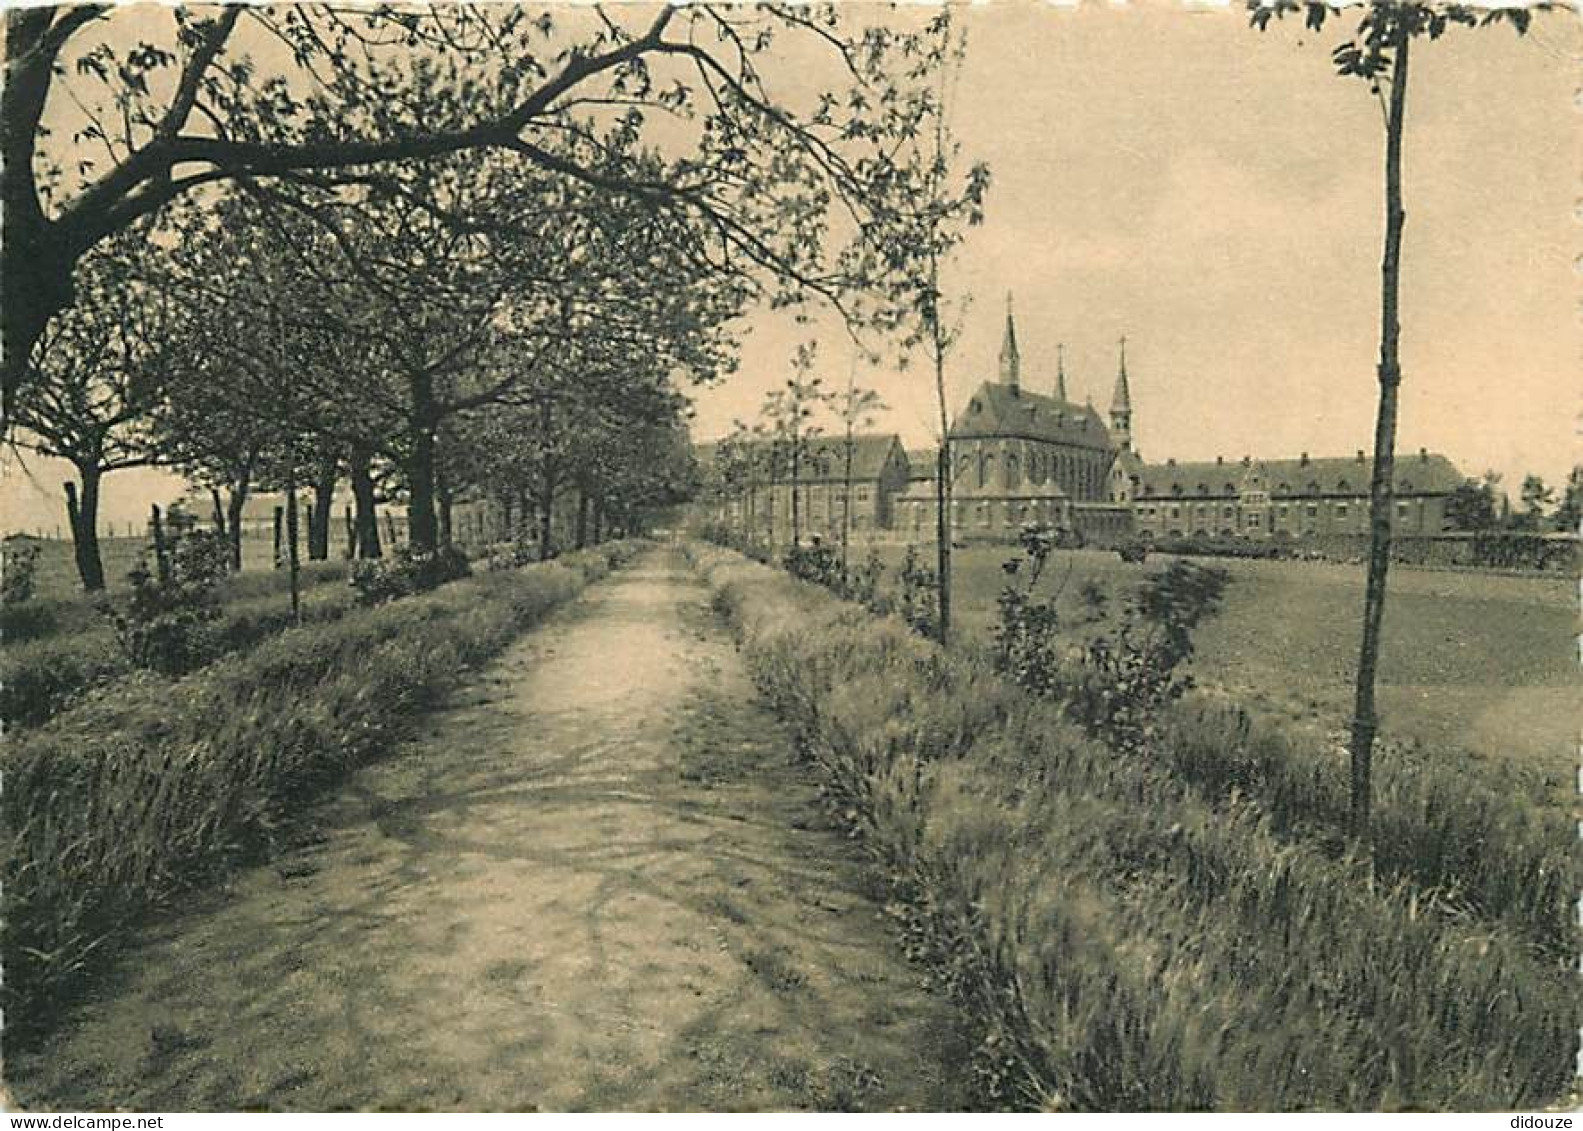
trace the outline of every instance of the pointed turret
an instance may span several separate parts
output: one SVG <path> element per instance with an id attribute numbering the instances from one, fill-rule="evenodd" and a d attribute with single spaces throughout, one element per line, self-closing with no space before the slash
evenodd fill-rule
<path id="1" fill-rule="evenodd" d="M 1020 356 L 1016 340 L 1011 295 L 1008 291 L 1007 302 L 1007 311 L 1004 338 L 1000 354 L 1000 383 L 1018 390 L 1020 377 Z"/>
<path id="2" fill-rule="evenodd" d="M 1064 403 L 1068 400 L 1065 374 L 1064 369 L 1064 343 L 1058 343 L 1057 349 L 1058 357 L 1058 365 L 1057 378 L 1054 396 L 1056 400 Z"/>
<path id="3" fill-rule="evenodd" d="M 1128 451 L 1131 447 L 1131 423 L 1132 411 L 1125 353 L 1126 339 L 1124 335 L 1120 340 L 1120 353 L 1119 366 L 1110 411 L 1112 433 L 1118 448 Z"/>

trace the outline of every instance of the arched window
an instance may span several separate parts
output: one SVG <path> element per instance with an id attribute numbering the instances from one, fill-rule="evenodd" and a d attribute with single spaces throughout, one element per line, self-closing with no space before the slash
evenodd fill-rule
<path id="1" fill-rule="evenodd" d="M 1020 460 L 1017 452 L 1013 450 L 1008 452 L 1006 456 L 1006 465 L 1005 470 L 1007 487 L 1017 487 L 1020 483 Z"/>

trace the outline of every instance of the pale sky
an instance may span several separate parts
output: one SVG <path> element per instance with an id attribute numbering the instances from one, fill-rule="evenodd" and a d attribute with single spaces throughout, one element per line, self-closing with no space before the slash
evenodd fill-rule
<path id="1" fill-rule="evenodd" d="M 1069 390 L 1108 408 L 1119 334 L 1127 334 L 1136 439 L 1146 459 L 1347 454 L 1371 443 L 1378 339 L 1383 134 L 1380 110 L 1361 82 L 1334 77 L 1328 56 L 1341 28 L 1312 35 L 1295 23 L 1259 35 L 1239 10 L 1194 9 L 1160 2 L 1072 7 L 1006 1 L 962 10 L 970 38 L 953 120 L 967 158 L 988 161 L 994 174 L 984 226 L 969 233 L 946 282 L 974 303 L 949 369 L 954 404 L 995 371 L 1007 291 L 1014 291 L 1025 386 L 1047 391 L 1054 382 L 1056 343 L 1065 342 Z M 1530 469 L 1558 484 L 1578 457 L 1580 340 L 1580 118 L 1573 101 L 1583 60 L 1583 34 L 1576 13 L 1537 15 L 1527 38 L 1503 26 L 1416 45 L 1406 121 L 1401 450 L 1443 450 L 1469 475 L 1497 468 L 1512 491 Z M 787 377 L 793 346 L 811 331 L 758 314 L 750 319 L 741 372 L 697 397 L 697 435 L 712 439 L 755 413 L 765 393 Z M 879 424 L 918 448 L 931 443 L 932 387 L 922 356 L 908 369 L 860 370 L 892 408 Z M 61 522 L 63 466 L 30 459 L 33 476 L 4 475 L 4 526 L 48 529 Z M 123 472 L 105 480 L 105 519 L 135 521 L 181 488 L 162 472 Z M 827 381 L 845 382 L 852 354 L 843 333 L 816 321 Z M 807 86 L 814 72 L 789 59 L 782 76 Z"/>
<path id="2" fill-rule="evenodd" d="M 1056 343 L 1065 342 L 1070 394 L 1108 408 L 1120 334 L 1127 334 L 1136 439 L 1146 459 L 1343 454 L 1371 445 L 1378 345 L 1383 151 L 1382 112 L 1361 81 L 1334 77 L 1329 58 L 1340 28 L 1305 34 L 1299 24 L 1256 34 L 1242 13 L 1149 2 L 1128 8 L 1001 3 L 964 11 L 970 38 L 954 124 L 966 152 L 992 166 L 986 224 L 971 233 L 947 282 L 975 302 L 949 371 L 956 402 L 995 373 L 1007 290 L 1014 292 L 1025 385 L 1047 391 L 1054 382 Z M 1468 475 L 1498 468 L 1513 491 L 1528 469 L 1558 483 L 1578 456 L 1580 344 L 1578 302 L 1580 115 L 1573 105 L 1583 51 L 1576 14 L 1538 15 L 1526 39 L 1503 26 L 1415 44 L 1406 118 L 1401 450 L 1444 450 Z M 755 412 L 764 392 L 787 376 L 795 328 L 761 319 L 745 348 L 743 373 L 698 397 L 698 435 L 714 437 Z M 881 424 L 922 445 L 934 434 L 931 384 L 921 356 L 909 370 L 859 371 L 894 409 Z M 838 332 L 825 328 L 826 380 L 846 381 L 851 351 Z"/>

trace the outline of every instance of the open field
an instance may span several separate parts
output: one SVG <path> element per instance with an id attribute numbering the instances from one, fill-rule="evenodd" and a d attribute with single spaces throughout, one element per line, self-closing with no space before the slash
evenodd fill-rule
<path id="1" fill-rule="evenodd" d="M 1462 747 L 1480 755 L 1513 758 L 1569 779 L 1579 725 L 1574 652 L 1575 596 L 1569 580 L 1421 570 L 1396 566 L 1391 575 L 1378 689 L 1384 734 L 1391 737 Z M 1364 578 L 1362 566 L 1309 562 L 1194 559 L 1223 567 L 1231 574 L 1223 611 L 1198 632 L 1194 673 L 1200 683 L 1227 688 L 1248 706 L 1336 730 L 1345 725 L 1361 624 Z M 953 592 L 958 628 L 966 640 L 986 641 L 996 618 L 996 598 L 1007 578 L 1001 567 L 1014 548 L 978 546 L 955 551 Z M 1039 588 L 1060 594 L 1059 605 L 1075 621 L 1082 607 L 1078 594 L 1087 581 L 1101 587 L 1114 601 L 1164 560 L 1155 556 L 1141 566 L 1124 563 L 1113 552 L 1058 551 Z M 879 547 L 892 585 L 906 547 Z"/>

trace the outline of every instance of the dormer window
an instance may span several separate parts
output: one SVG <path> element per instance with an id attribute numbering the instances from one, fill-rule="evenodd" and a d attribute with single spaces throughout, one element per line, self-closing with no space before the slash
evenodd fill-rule
<path id="1" fill-rule="evenodd" d="M 975 399 L 970 402 L 970 411 L 975 414 L 979 413 L 982 408 L 980 400 Z"/>

